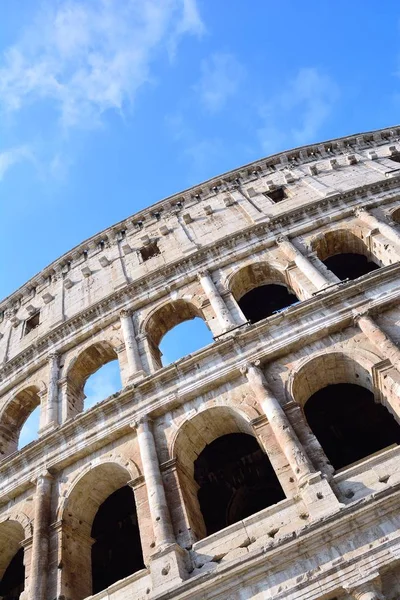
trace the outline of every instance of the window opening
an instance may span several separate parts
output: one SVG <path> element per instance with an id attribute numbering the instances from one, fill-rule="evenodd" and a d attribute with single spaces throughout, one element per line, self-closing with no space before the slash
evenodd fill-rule
<path id="1" fill-rule="evenodd" d="M 24 334 L 26 335 L 27 334 L 38 327 L 40 323 L 40 311 L 38 311 L 28 319 L 25 322 Z"/>
<path id="2" fill-rule="evenodd" d="M 19 437 L 18 446 L 18 450 L 19 450 L 38 438 L 39 425 L 40 419 L 40 406 L 37 406 L 31 413 L 26 420 L 23 425 Z"/>
<path id="3" fill-rule="evenodd" d="M 166 333 L 161 342 L 159 347 L 162 354 L 162 365 L 165 366 L 180 359 L 181 358 L 194 352 L 213 342 L 212 334 L 208 327 L 202 318 L 196 317 L 188 321 L 182 322 L 174 327 Z"/>
<path id="4" fill-rule="evenodd" d="M 143 247 L 140 249 L 140 253 L 143 261 L 146 261 L 160 254 L 160 251 L 158 245 L 156 241 L 154 241 Z"/>
<path id="5" fill-rule="evenodd" d="M 383 405 L 375 402 L 372 392 L 360 386 L 353 384 L 333 384 L 325 387 L 312 395 L 306 403 L 304 409 L 306 418 L 313 432 L 318 439 L 328 458 L 336 470 L 349 465 L 391 445 L 400 443 L 400 427 L 393 417 Z"/>
<path id="6" fill-rule="evenodd" d="M 369 259 L 364 254 L 350 253 L 341 253 L 329 257 L 323 261 L 326 267 L 336 275 L 340 280 L 349 279 L 353 280 L 366 274 L 379 269 L 379 265 Z"/>
<path id="7" fill-rule="evenodd" d="M 238 302 L 240 308 L 247 319 L 252 323 L 256 323 L 278 311 L 286 308 L 298 302 L 298 298 L 294 294 L 290 293 L 284 285 L 274 284 L 269 284 L 257 287 L 246 293 Z"/>
<path id="8" fill-rule="evenodd" d="M 84 389 L 84 393 L 85 397 L 84 402 L 84 410 L 87 410 L 96 404 L 122 389 L 122 385 L 118 360 L 112 360 L 101 367 L 87 379 Z"/>
<path id="9" fill-rule="evenodd" d="M 220 530 L 284 499 L 285 495 L 267 455 L 263 453 L 255 437 L 251 435 L 242 433 L 233 433 L 221 436 L 206 446 L 194 463 L 194 478 L 199 486 L 198 499 L 208 535 Z"/>
<path id="10" fill-rule="evenodd" d="M 264 193 L 265 196 L 270 199 L 275 203 L 277 203 L 287 198 L 287 195 L 283 187 L 279 187 L 277 188 Z"/>
<path id="11" fill-rule="evenodd" d="M 116 582 L 144 568 L 144 564 L 140 538 L 139 529 L 133 490 L 128 486 L 124 486 L 109 496 L 100 507 L 94 519 L 91 534 L 95 541 L 91 549 L 92 563 L 92 593 L 96 594 Z"/>
<path id="12" fill-rule="evenodd" d="M 20 596 L 24 590 L 25 577 L 24 556 L 24 551 L 22 547 L 17 552 L 9 564 L 0 583 L 0 597 L 4 600 L 19 600 Z"/>

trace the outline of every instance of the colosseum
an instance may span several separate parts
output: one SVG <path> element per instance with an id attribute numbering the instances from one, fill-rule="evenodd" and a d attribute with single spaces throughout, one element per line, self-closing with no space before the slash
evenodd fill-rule
<path id="1" fill-rule="evenodd" d="M 400 191 L 400 126 L 346 137 L 273 155 L 215 178 L 158 203 L 92 237 L 58 259 L 0 304 L 0 597 L 6 600 L 213 600 L 394 600 L 400 598 Z M 165 366 L 159 345 L 164 335 L 181 322 L 201 318 L 212 334 L 212 343 Z M 85 383 L 94 372 L 117 358 L 123 389 L 84 411 Z M 19 450 L 20 429 L 35 408 L 40 407 L 39 438 Z"/>

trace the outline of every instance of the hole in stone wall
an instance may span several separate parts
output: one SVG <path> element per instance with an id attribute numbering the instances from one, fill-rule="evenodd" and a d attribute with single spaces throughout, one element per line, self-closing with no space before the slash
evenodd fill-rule
<path id="1" fill-rule="evenodd" d="M 277 203 L 287 198 L 284 187 L 279 187 L 277 188 L 264 193 L 265 196 L 270 199 L 275 203 Z"/>
<path id="2" fill-rule="evenodd" d="M 341 253 L 327 258 L 323 261 L 326 267 L 336 275 L 340 280 L 349 279 L 353 280 L 375 270 L 379 269 L 379 265 L 368 259 L 365 255 L 353 253 Z"/>
<path id="3" fill-rule="evenodd" d="M 114 360 L 99 368 L 96 372 L 87 379 L 84 389 L 84 393 L 86 397 L 84 401 L 84 410 L 89 409 L 97 403 L 107 398 L 122 389 L 122 385 L 118 360 Z"/>
<path id="4" fill-rule="evenodd" d="M 25 321 L 24 334 L 25 335 L 26 335 L 39 326 L 40 322 L 40 311 L 38 311 L 28 319 Z"/>
<path id="5" fill-rule="evenodd" d="M 255 323 L 271 315 L 275 312 L 283 309 L 299 301 L 294 294 L 290 293 L 284 285 L 272 284 L 260 286 L 251 290 L 241 297 L 238 303 L 244 315 L 250 322 Z"/>
<path id="6" fill-rule="evenodd" d="M 338 469 L 351 464 L 391 445 L 400 443 L 400 427 L 393 417 L 383 405 L 375 402 L 373 393 L 357 384 L 330 384 L 312 395 L 305 404 L 304 411 L 309 424 L 334 468 Z"/>
<path id="7" fill-rule="evenodd" d="M 388 158 L 392 161 L 398 163 L 400 163 L 400 152 L 395 152 L 397 153 L 394 153 Z"/>
<path id="8" fill-rule="evenodd" d="M 139 249 L 143 261 L 146 261 L 160 254 L 160 250 L 156 241 L 154 241 Z"/>
<path id="9" fill-rule="evenodd" d="M 95 541 L 92 547 L 92 578 L 93 594 L 98 593 L 117 581 L 126 577 L 139 570 L 144 568 L 143 558 L 136 510 L 133 492 L 129 486 L 124 486 L 109 496 L 100 507 L 94 519 L 91 534 Z"/>
<path id="10" fill-rule="evenodd" d="M 278 479 L 267 456 L 261 449 L 255 437 L 251 435 L 242 433 L 233 433 L 221 436 L 205 447 L 194 463 L 194 478 L 199 486 L 198 498 L 208 535 L 220 530 L 269 506 L 283 500 L 285 496 Z"/>
<path id="11" fill-rule="evenodd" d="M 25 574 L 25 570 L 23 561 L 24 559 L 24 551 L 22 547 L 15 555 L 9 564 L 0 583 L 0 597 L 4 600 L 18 600 L 21 594 L 24 590 Z"/>
<path id="12" fill-rule="evenodd" d="M 20 433 L 18 445 L 18 449 L 21 449 L 31 442 L 38 438 L 39 425 L 40 417 L 40 406 L 37 406 L 31 413 L 23 425 Z"/>
<path id="13" fill-rule="evenodd" d="M 194 319 L 181 323 L 166 333 L 161 342 L 159 347 L 162 353 L 162 364 L 165 366 L 183 357 L 196 351 L 213 342 L 212 334 L 203 319 L 199 317 L 195 317 Z"/>

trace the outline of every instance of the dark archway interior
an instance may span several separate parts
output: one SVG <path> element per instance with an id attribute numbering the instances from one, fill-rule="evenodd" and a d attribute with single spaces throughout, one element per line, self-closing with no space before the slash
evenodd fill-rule
<path id="1" fill-rule="evenodd" d="M 103 590 L 115 582 L 145 567 L 144 566 L 135 503 L 132 489 L 128 486 L 124 486 L 109 496 L 100 507 L 93 522 L 91 534 L 95 541 L 92 547 L 92 575 L 93 595 Z"/>
<path id="2" fill-rule="evenodd" d="M 278 479 L 267 456 L 263 453 L 256 439 L 251 435 L 240 433 L 234 433 L 219 437 L 210 444 L 206 446 L 194 463 L 194 477 L 199 486 L 198 497 L 201 510 L 207 530 L 207 536 L 284 499 L 285 496 Z"/>
<path id="3" fill-rule="evenodd" d="M 5 600 L 18 600 L 24 589 L 25 574 L 24 561 L 24 550 L 21 548 L 14 556 L 5 572 L 0 584 L 0 597 Z"/>
<path id="4" fill-rule="evenodd" d="M 275 312 L 283 309 L 297 302 L 298 298 L 293 294 L 292 295 L 284 285 L 270 284 L 263 285 L 253 289 L 244 295 L 238 302 L 241 309 L 246 318 L 253 324 L 271 315 Z"/>
<path id="5" fill-rule="evenodd" d="M 336 275 L 340 280 L 349 279 L 353 280 L 358 278 L 379 268 L 379 267 L 374 261 L 369 261 L 367 257 L 361 254 L 351 253 L 342 253 L 329 257 L 323 261 L 326 267 Z"/>
<path id="6" fill-rule="evenodd" d="M 383 405 L 375 402 L 372 392 L 360 386 L 353 384 L 333 384 L 321 389 L 310 397 L 304 408 L 306 418 L 313 432 L 316 436 L 334 468 L 338 469 L 351 464 L 395 443 L 400 443 L 400 427 L 393 417 Z"/>

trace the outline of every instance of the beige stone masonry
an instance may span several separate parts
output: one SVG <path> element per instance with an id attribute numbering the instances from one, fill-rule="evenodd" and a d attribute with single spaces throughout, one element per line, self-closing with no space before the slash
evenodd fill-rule
<path id="1" fill-rule="evenodd" d="M 36 482 L 35 511 L 33 533 L 31 564 L 31 574 L 28 591 L 29 593 L 29 600 L 48 600 L 47 591 L 48 568 L 49 556 L 49 534 L 51 502 L 52 476 L 46 472 L 39 476 Z"/>

